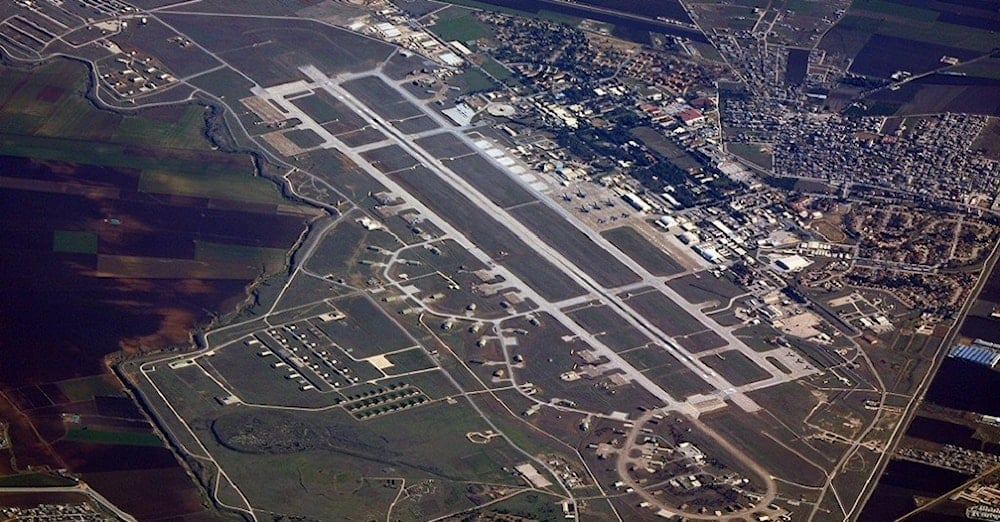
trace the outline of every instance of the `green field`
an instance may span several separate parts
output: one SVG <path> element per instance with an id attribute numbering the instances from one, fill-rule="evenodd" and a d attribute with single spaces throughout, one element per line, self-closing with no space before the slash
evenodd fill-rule
<path id="1" fill-rule="evenodd" d="M 463 93 L 469 93 L 490 90 L 495 87 L 493 80 L 481 71 L 477 69 L 469 69 L 464 72 L 460 78 L 464 85 Z"/>
<path id="2" fill-rule="evenodd" d="M 91 400 L 97 396 L 119 396 L 123 393 L 120 388 L 112 384 L 113 380 L 111 376 L 104 374 L 61 381 L 56 383 L 60 391 L 64 395 L 72 402 L 78 402 Z"/>
<path id="3" fill-rule="evenodd" d="M 389 355 L 386 357 L 394 366 L 385 369 L 386 373 L 393 374 L 398 374 L 425 369 L 433 368 L 434 364 L 424 353 L 421 349 L 417 348 L 411 349 Z"/>
<path id="4" fill-rule="evenodd" d="M 114 141 L 133 144 L 155 143 L 164 148 L 169 148 L 203 150 L 210 150 L 209 144 L 205 138 L 203 131 L 205 124 L 205 109 L 199 106 L 188 106 L 178 117 L 162 120 L 133 116 L 124 117 L 121 121 L 113 136 Z"/>
<path id="5" fill-rule="evenodd" d="M 88 81 L 86 68 L 75 62 L 57 60 L 29 71 L 0 67 L 0 151 L 7 155 L 100 166 L 141 170 L 140 190 L 152 193 L 225 199 L 258 203 L 288 203 L 273 184 L 253 175 L 254 167 L 249 156 L 215 151 L 205 135 L 205 108 L 199 105 L 160 107 L 127 114 L 97 109 L 85 97 Z M 94 246 L 80 238 L 58 237 L 55 246 L 58 251 L 90 252 Z"/>
<path id="6" fill-rule="evenodd" d="M 139 192 L 243 201 L 247 202 L 276 204 L 287 203 L 273 183 L 261 178 L 252 178 L 245 174 L 224 173 L 222 172 L 206 174 L 158 170 L 147 170 L 142 173 L 139 180 Z"/>
<path id="7" fill-rule="evenodd" d="M 937 20 L 939 14 L 935 11 L 882 0 L 855 0 L 852 5 L 852 10 L 861 10 L 870 13 L 884 14 L 907 19 L 930 22 Z"/>
<path id="8" fill-rule="evenodd" d="M 997 45 L 995 33 L 986 30 L 970 27 L 934 21 L 899 18 L 888 18 L 879 15 L 867 16 L 864 12 L 852 11 L 840 21 L 835 28 L 838 31 L 847 31 L 864 34 L 878 34 L 977 51 L 987 53 Z"/>
<path id="9" fill-rule="evenodd" d="M 76 62 L 57 60 L 31 71 L 0 68 L 0 128 L 4 134 L 16 134 L 53 137 L 72 136 L 104 142 L 132 145 L 150 144 L 162 148 L 210 151 L 210 145 L 203 134 L 205 108 L 195 105 L 179 108 L 157 108 L 126 115 L 97 109 L 83 96 L 89 84 L 85 67 Z"/>
<path id="10" fill-rule="evenodd" d="M 543 494 L 533 491 L 529 491 L 497 503 L 489 507 L 489 512 L 512 515 L 542 522 L 563 520 L 563 513 L 558 503 L 559 499 L 552 495 Z"/>
<path id="11" fill-rule="evenodd" d="M 761 145 L 746 143 L 727 143 L 726 148 L 729 152 L 738 156 L 746 160 L 767 170 L 773 169 L 773 155 L 765 150 Z"/>
<path id="12" fill-rule="evenodd" d="M 164 445 L 160 438 L 156 435 L 152 433 L 122 432 L 85 428 L 73 429 L 68 431 L 64 439 L 70 441 L 103 444 L 127 445 L 134 446 L 154 446 L 158 447 Z"/>
<path id="13" fill-rule="evenodd" d="M 75 481 L 61 477 L 54 476 L 41 473 L 26 473 L 8 476 L 0 477 L 0 487 L 62 487 L 75 485 Z"/>
<path id="14" fill-rule="evenodd" d="M 463 42 L 467 42 L 493 36 L 490 28 L 486 25 L 472 17 L 471 13 L 459 17 L 447 19 L 442 19 L 428 29 L 447 41 L 457 40 Z"/>
<path id="15" fill-rule="evenodd" d="M 67 253 L 96 254 L 98 246 L 98 240 L 97 235 L 91 232 L 56 230 L 53 236 L 53 251 Z"/>
<path id="16" fill-rule="evenodd" d="M 488 3 L 475 0 L 444 0 L 446 3 L 489 11 L 505 13 L 509 15 L 543 19 L 559 23 L 564 23 L 575 27 L 579 25 L 582 19 L 548 10 L 540 10 L 536 13 L 498 6 Z"/>
<path id="17" fill-rule="evenodd" d="M 502 81 L 512 77 L 513 73 L 508 69 L 491 57 L 490 57 L 480 66 L 484 71 L 495 78 Z"/>
<path id="18" fill-rule="evenodd" d="M 262 268 L 264 273 L 274 273 L 285 265 L 286 250 L 279 248 L 269 248 L 240 245 L 217 243 L 207 241 L 195 240 L 195 260 L 213 264 L 229 265 L 234 264 L 244 264 Z"/>

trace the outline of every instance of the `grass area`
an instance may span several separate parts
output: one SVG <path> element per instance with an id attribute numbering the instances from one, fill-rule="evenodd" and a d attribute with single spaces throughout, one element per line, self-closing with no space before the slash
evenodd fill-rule
<path id="1" fill-rule="evenodd" d="M 69 430 L 63 440 L 79 442 L 136 446 L 150 446 L 159 447 L 164 445 L 159 437 L 152 433 L 122 432 L 92 429 L 85 427 L 82 428 Z"/>
<path id="2" fill-rule="evenodd" d="M 443 0 L 446 3 L 463 6 L 488 11 L 504 13 L 517 16 L 536 18 L 544 19 L 559 23 L 564 23 L 575 27 L 579 25 L 582 19 L 575 17 L 547 10 L 540 10 L 536 12 L 524 11 L 516 9 L 493 5 L 489 3 L 472 0 Z"/>
<path id="3" fill-rule="evenodd" d="M 71 402 L 79 402 L 91 400 L 97 396 L 117 396 L 121 395 L 121 390 L 112 384 L 110 376 L 102 374 L 74 379 L 66 380 L 55 383 L 59 389 Z"/>
<path id="4" fill-rule="evenodd" d="M 463 42 L 471 41 L 492 36 L 492 33 L 489 27 L 472 17 L 471 13 L 464 16 L 447 19 L 442 19 L 428 29 L 447 41 L 457 40 Z"/>
<path id="5" fill-rule="evenodd" d="M 773 169 L 773 155 L 762 146 L 757 144 L 745 143 L 729 143 L 725 146 L 729 152 L 738 156 L 767 170 Z"/>
<path id="6" fill-rule="evenodd" d="M 386 373 L 393 374 L 397 374 L 420 370 L 434 367 L 433 362 L 429 360 L 422 350 L 418 348 L 408 350 L 389 355 L 386 357 L 394 366 L 385 369 Z"/>
<path id="7" fill-rule="evenodd" d="M 73 231 L 55 230 L 53 237 L 53 251 L 67 253 L 97 254 L 98 240 L 97 235 L 91 232 L 79 231 Z"/>
<path id="8" fill-rule="evenodd" d="M 0 126 L 4 133 L 54 137 L 61 136 L 73 136 L 81 139 L 132 145 L 152 145 L 156 147 L 208 151 L 211 147 L 204 135 L 204 108 L 196 105 L 145 110 L 137 115 L 126 115 L 96 109 L 83 95 L 89 84 L 85 67 L 76 62 L 58 60 L 29 71 L 1 68 L 0 81 Z"/>
<path id="9" fill-rule="evenodd" d="M 648 127 L 638 127 L 631 130 L 631 134 L 637 138 L 650 148 L 659 154 L 670 160 L 671 163 L 682 169 L 701 168 L 701 162 L 692 154 L 669 139 L 661 131 Z"/>
<path id="10" fill-rule="evenodd" d="M 489 511 L 495 513 L 508 514 L 541 522 L 563 520 L 563 514 L 559 504 L 559 499 L 552 495 L 542 494 L 536 491 L 529 491 L 490 506 Z"/>
<path id="11" fill-rule="evenodd" d="M 855 0 L 850 8 L 857 10 L 861 10 L 872 13 L 884 14 L 898 17 L 927 22 L 935 21 L 938 17 L 939 13 L 935 11 L 882 0 Z"/>
<path id="12" fill-rule="evenodd" d="M 695 51 L 701 57 L 707 60 L 720 63 L 724 63 L 724 58 L 713 45 L 699 42 L 692 42 L 686 42 L 687 46 Z"/>
<path id="13" fill-rule="evenodd" d="M 243 263 L 263 268 L 263 272 L 270 273 L 275 272 L 283 267 L 285 262 L 286 250 L 279 248 L 270 248 L 218 243 L 195 240 L 195 260 L 214 264 L 218 263 L 227 264 Z"/>
<path id="14" fill-rule="evenodd" d="M 992 79 L 1000 79 L 1000 58 L 990 58 L 978 62 L 960 65 L 950 69 L 950 71 L 963 73 L 968 76 Z"/>
<path id="15" fill-rule="evenodd" d="M 8 155 L 102 166 L 124 168 L 153 169 L 170 172 L 181 172 L 202 174 L 216 172 L 242 176 L 245 179 L 250 179 L 249 173 L 251 169 L 249 159 L 236 161 L 239 156 L 233 156 L 223 153 L 198 153 L 182 151 L 175 155 L 157 153 L 156 148 L 137 150 L 132 146 L 85 138 L 74 135 L 55 137 L 8 134 L 0 134 L 0 149 Z"/>
<path id="16" fill-rule="evenodd" d="M 583 19 L 549 10 L 541 10 L 535 15 L 539 18 L 558 23 L 561 23 L 575 27 L 579 26 Z"/>
<path id="17" fill-rule="evenodd" d="M 222 263 L 208 264 L 197 260 L 187 259 L 118 255 L 98 255 L 97 264 L 97 271 L 100 277 L 121 277 L 155 279 L 252 279 L 262 274 L 259 266 L 242 263 Z"/>
<path id="18" fill-rule="evenodd" d="M 189 106 L 178 117 L 171 122 L 133 116 L 128 116 L 122 119 L 113 136 L 114 141 L 135 144 L 155 143 L 166 148 L 205 150 L 210 150 L 209 144 L 203 132 L 205 125 L 205 109 L 199 106 Z"/>
<path id="19" fill-rule="evenodd" d="M 625 301 L 627 305 L 669 336 L 688 335 L 706 329 L 695 317 L 686 312 L 683 308 L 659 291 L 654 290 L 632 296 Z"/>
<path id="20" fill-rule="evenodd" d="M 614 350 L 618 351 L 625 350 L 646 344 L 650 342 L 648 338 L 633 326 L 624 321 L 614 312 L 606 306 L 588 306 L 567 313 L 576 323 L 597 336 L 604 343 Z"/>
<path id="21" fill-rule="evenodd" d="M 493 58 L 489 57 L 481 66 L 484 71 L 495 78 L 502 81 L 509 79 L 513 76 L 512 72 Z"/>
<path id="22" fill-rule="evenodd" d="M 281 204 L 286 202 L 274 184 L 262 178 L 252 178 L 244 174 L 223 173 L 205 174 L 159 170 L 147 170 L 140 175 L 139 186 L 140 192 L 232 200 L 259 203 Z"/>
<path id="23" fill-rule="evenodd" d="M 988 31 L 960 25 L 938 22 L 929 22 L 915 23 L 911 21 L 898 22 L 881 17 L 875 18 L 866 16 L 862 13 L 854 11 L 844 17 L 838 25 L 838 29 L 846 29 L 862 33 L 879 34 L 901 38 L 983 52 L 988 52 L 996 46 L 996 38 L 995 33 Z"/>
<path id="24" fill-rule="evenodd" d="M 39 473 L 27 473 L 0 477 L 0 487 L 51 487 L 72 486 L 76 483 L 70 479 Z"/>
<path id="25" fill-rule="evenodd" d="M 768 339 L 778 337 L 779 333 L 771 327 L 763 323 L 755 325 L 750 325 L 744 326 L 734 331 L 734 334 L 750 347 L 756 351 L 761 352 L 769 351 L 777 348 L 777 345 L 769 343 Z"/>
<path id="26" fill-rule="evenodd" d="M 86 69 L 77 63 L 59 60 L 29 71 L 0 67 L 0 149 L 7 155 L 91 165 L 144 170 L 140 185 L 145 192 L 227 199 L 257 203 L 286 203 L 279 191 L 268 181 L 251 176 L 253 168 L 248 156 L 213 151 L 204 134 L 204 110 L 201 106 L 165 107 L 145 110 L 134 116 L 97 109 L 83 96 L 87 83 Z M 57 251 L 92 252 L 97 248 L 94 242 L 81 236 L 58 235 L 54 245 Z"/>
<path id="27" fill-rule="evenodd" d="M 494 81 L 488 76 L 478 69 L 469 69 L 462 74 L 461 79 L 465 86 L 462 93 L 471 93 L 481 91 L 490 90 L 495 87 Z"/>
<path id="28" fill-rule="evenodd" d="M 611 243 L 654 275 L 661 276 L 668 276 L 681 272 L 685 269 L 667 253 L 652 243 L 633 228 L 625 226 L 605 231 L 601 233 Z"/>
<path id="29" fill-rule="evenodd" d="M 972 148 L 977 149 L 982 149 L 987 157 L 1000 162 L 1000 119 L 992 117 L 987 125 L 973 143 Z"/>
<path id="30" fill-rule="evenodd" d="M 692 274 L 667 282 L 670 287 L 691 303 L 695 304 L 699 303 L 714 302 L 725 304 L 729 299 L 744 293 L 744 290 L 737 285 L 726 276 L 720 277 L 713 276 L 705 271 L 696 274 Z"/>
<path id="31" fill-rule="evenodd" d="M 714 355 L 710 355 L 699 358 L 702 362 L 720 374 L 735 386 L 739 386 L 767 378 L 771 375 L 761 368 L 745 355 L 737 350 L 731 350 Z"/>

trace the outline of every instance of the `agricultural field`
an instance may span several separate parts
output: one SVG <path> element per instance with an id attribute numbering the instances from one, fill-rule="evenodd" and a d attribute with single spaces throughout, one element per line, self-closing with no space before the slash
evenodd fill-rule
<path id="1" fill-rule="evenodd" d="M 879 34 L 873 34 L 863 48 L 859 52 L 852 65 L 851 71 L 862 75 L 886 79 L 898 71 L 907 71 L 913 74 L 917 74 L 936 69 L 947 67 L 942 61 L 942 57 L 955 57 L 963 62 L 981 54 L 977 51 L 924 42 L 916 42 L 912 40 Z"/>
<path id="2" fill-rule="evenodd" d="M 978 114 L 993 116 L 1000 116 L 1000 101 L 993 94 L 1000 85 L 1000 80 L 973 76 L 959 76 L 948 74 L 933 74 L 909 82 L 895 90 L 882 90 L 865 99 L 868 114 L 890 115 L 933 114 L 947 112 Z"/>
<path id="3" fill-rule="evenodd" d="M 917 4 L 898 0 L 861 0 L 853 3 L 847 14 L 825 35 L 820 45 L 826 51 L 853 63 L 851 71 L 886 78 L 899 69 L 916 74 L 948 66 L 940 61 L 943 56 L 953 56 L 963 60 L 989 53 L 996 46 L 996 34 L 993 30 L 1000 21 L 996 12 L 981 8 L 971 3 L 921 2 Z"/>
<path id="4" fill-rule="evenodd" d="M 75 231 L 55 230 L 53 237 L 53 246 L 52 250 L 56 252 L 90 254 L 97 254 L 98 240 L 97 236 L 94 232 Z"/>
<path id="5" fill-rule="evenodd" d="M 141 519 L 154 516 L 204 518 L 208 514 L 198 489 L 107 371 L 103 358 L 109 353 L 188 346 L 191 330 L 214 319 L 214 311 L 233 310 L 246 298 L 245 288 L 255 277 L 284 268 L 285 253 L 316 213 L 283 197 L 275 183 L 258 176 L 250 154 L 224 152 L 206 136 L 216 114 L 195 103 L 120 112 L 100 110 L 85 98 L 89 78 L 84 65 L 66 60 L 54 60 L 31 69 L 0 68 L 0 161 L 4 182 L 0 191 L 0 215 L 5 227 L 2 261 L 7 277 L 0 277 L 10 297 L 0 308 L 0 314 L 13 320 L 0 332 L 9 343 L 0 372 L 3 392 L 12 394 L 17 404 L 4 412 L 3 417 L 23 419 L 23 425 L 11 429 L 16 436 L 17 466 L 3 468 L 3 474 L 20 472 L 22 466 L 68 467 L 117 505 Z M 59 328 L 41 328 L 55 317 L 59 318 Z M 52 415 L 55 403 L 68 420 Z"/>

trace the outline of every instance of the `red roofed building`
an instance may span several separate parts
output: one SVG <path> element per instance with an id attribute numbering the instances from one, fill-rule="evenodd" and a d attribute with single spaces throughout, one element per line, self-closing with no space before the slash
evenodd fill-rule
<path id="1" fill-rule="evenodd" d="M 700 122 L 704 120 L 704 116 L 698 109 L 691 108 L 681 112 L 676 115 L 679 120 L 684 124 L 689 126 Z"/>

